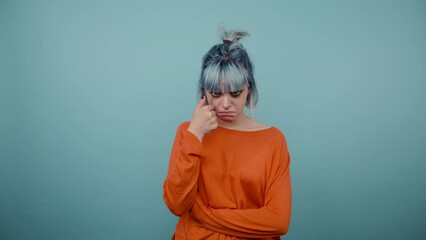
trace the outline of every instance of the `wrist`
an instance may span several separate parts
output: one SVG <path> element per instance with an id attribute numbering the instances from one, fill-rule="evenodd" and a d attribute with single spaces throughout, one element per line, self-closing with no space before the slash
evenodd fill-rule
<path id="1" fill-rule="evenodd" d="M 200 132 L 195 130 L 190 126 L 187 130 L 190 132 L 199 139 L 199 140 L 201 143 L 204 135 L 205 134 L 200 133 Z"/>

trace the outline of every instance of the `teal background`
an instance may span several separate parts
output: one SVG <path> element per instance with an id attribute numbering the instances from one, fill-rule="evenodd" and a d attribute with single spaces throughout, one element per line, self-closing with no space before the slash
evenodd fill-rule
<path id="1" fill-rule="evenodd" d="M 279 127 L 286 135 L 292 157 L 293 211 L 290 231 L 285 239 L 423 239 L 426 235 L 426 103 L 426 2 L 410 0 L 378 1 L 221 1 L 48 1 L 0 0 L 0 240 L 44 239 L 170 239 L 177 219 L 168 211 L 162 200 L 162 183 L 167 172 L 168 157 L 178 123 L 189 119 L 196 102 L 196 82 L 199 76 L 202 55 L 213 45 L 219 42 L 217 30 L 221 24 L 229 28 L 244 28 L 252 34 L 243 42 L 253 60 L 260 98 L 256 111 L 256 120 Z"/>

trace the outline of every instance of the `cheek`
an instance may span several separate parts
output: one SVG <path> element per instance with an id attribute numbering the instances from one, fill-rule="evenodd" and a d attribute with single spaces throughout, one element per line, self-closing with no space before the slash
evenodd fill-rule
<path id="1" fill-rule="evenodd" d="M 239 106 L 245 107 L 245 106 L 247 102 L 247 95 L 243 96 L 242 96 L 239 98 L 237 100 Z"/>
<path id="2" fill-rule="evenodd" d="M 237 102 L 239 108 L 244 108 L 246 103 L 246 100 L 244 99 L 240 100 L 238 100 L 238 104 Z"/>
<path id="3" fill-rule="evenodd" d="M 212 98 L 209 100 L 209 104 L 215 107 L 215 108 L 219 106 L 220 104 L 220 100 L 216 98 Z"/>

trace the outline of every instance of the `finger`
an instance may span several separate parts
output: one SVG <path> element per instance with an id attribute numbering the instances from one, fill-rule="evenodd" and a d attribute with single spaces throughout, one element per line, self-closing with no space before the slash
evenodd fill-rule
<path id="1" fill-rule="evenodd" d="M 210 111 L 214 111 L 214 109 L 215 109 L 213 105 L 208 105 L 208 110 Z"/>
<path id="2" fill-rule="evenodd" d="M 205 104 L 206 100 L 206 96 L 204 94 L 203 96 L 198 103 L 196 107 L 198 109 L 202 108 Z"/>
<path id="3" fill-rule="evenodd" d="M 217 123 L 217 117 L 213 116 L 209 119 L 211 123 Z"/>

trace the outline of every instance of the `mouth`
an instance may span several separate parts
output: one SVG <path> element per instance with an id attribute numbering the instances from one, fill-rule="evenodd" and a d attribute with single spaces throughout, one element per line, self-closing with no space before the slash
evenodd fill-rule
<path id="1" fill-rule="evenodd" d="M 235 112 L 217 112 L 216 114 L 218 118 L 222 119 L 220 120 L 228 121 L 233 120 L 235 118 L 236 114 Z"/>
<path id="2" fill-rule="evenodd" d="M 234 116 L 237 114 L 234 112 L 217 112 L 216 114 L 219 116 Z"/>

